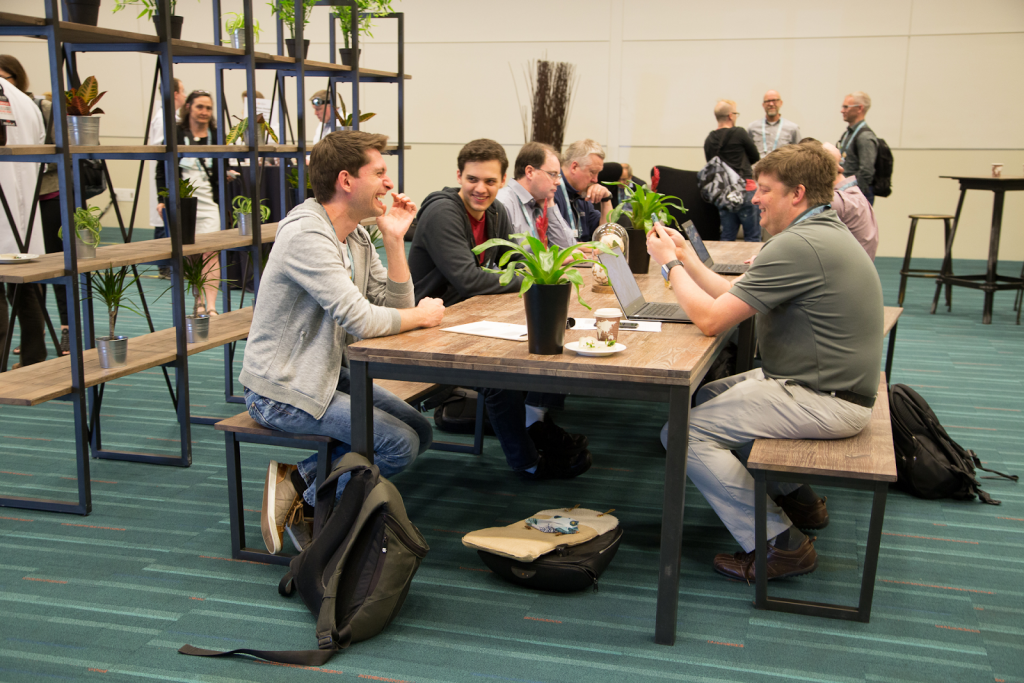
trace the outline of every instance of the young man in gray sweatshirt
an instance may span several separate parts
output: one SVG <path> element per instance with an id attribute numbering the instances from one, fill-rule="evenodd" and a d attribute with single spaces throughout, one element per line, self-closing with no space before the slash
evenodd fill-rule
<path id="1" fill-rule="evenodd" d="M 240 376 L 250 416 L 264 427 L 287 432 L 328 435 L 343 443 L 331 457 L 341 457 L 351 444 L 351 408 L 346 347 L 350 341 L 396 334 L 410 329 L 439 325 L 445 312 L 440 299 L 426 298 L 415 305 L 413 287 L 402 240 L 416 213 L 416 205 L 403 194 L 391 193 L 394 200 L 389 212 L 381 200 L 394 188 L 382 156 L 388 137 L 353 131 L 330 133 L 313 148 L 310 162 L 311 184 L 315 197 L 292 210 L 279 224 L 275 245 L 263 275 Z M 269 552 L 280 552 L 285 529 L 300 550 L 308 540 L 310 528 L 303 515 L 303 502 L 314 506 L 316 454 L 296 465 L 271 462 L 267 473 L 260 525 Z M 430 446 L 433 437 L 429 421 L 411 406 L 384 389 L 374 386 L 374 460 L 383 476 L 394 476 Z M 360 220 L 376 216 L 389 263 L 385 268 Z M 338 496 L 347 482 L 347 475 L 339 480 Z"/>

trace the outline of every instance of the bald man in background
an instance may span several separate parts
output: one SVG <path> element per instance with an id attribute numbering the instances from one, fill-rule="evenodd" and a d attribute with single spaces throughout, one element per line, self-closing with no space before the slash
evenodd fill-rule
<path id="1" fill-rule="evenodd" d="M 750 124 L 747 131 L 762 158 L 779 147 L 796 143 L 801 139 L 799 127 L 796 123 L 782 118 L 780 113 L 783 102 L 779 93 L 773 90 L 769 90 L 764 94 L 762 106 L 765 112 L 765 117 Z"/>

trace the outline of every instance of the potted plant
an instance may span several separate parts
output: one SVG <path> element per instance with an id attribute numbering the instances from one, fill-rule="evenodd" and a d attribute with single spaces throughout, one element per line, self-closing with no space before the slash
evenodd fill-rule
<path id="1" fill-rule="evenodd" d="M 98 85 L 95 76 L 88 76 L 78 88 L 66 91 L 66 105 L 70 146 L 85 145 L 99 145 L 99 119 L 96 115 L 106 113 L 101 109 L 93 107 L 107 92 L 98 93 Z"/>
<path id="2" fill-rule="evenodd" d="M 274 14 L 278 15 L 284 24 L 289 26 L 292 39 L 284 39 L 289 57 L 296 57 L 295 42 L 295 27 L 296 13 L 295 8 L 296 0 L 275 0 L 267 4 Z M 318 0 L 298 0 L 302 9 L 302 15 L 303 28 L 308 23 L 312 9 Z M 307 55 L 310 40 L 304 38 L 303 45 L 303 59 Z"/>
<path id="3" fill-rule="evenodd" d="M 188 179 L 179 179 L 178 187 L 181 212 L 181 228 L 182 244 L 195 244 L 195 233 L 198 205 L 198 199 L 194 195 L 196 188 Z M 167 188 L 159 188 L 158 197 L 165 199 L 169 197 L 169 192 Z"/>
<path id="4" fill-rule="evenodd" d="M 131 5 L 140 5 L 142 9 L 136 18 L 152 18 L 155 24 L 158 37 L 162 40 L 166 40 L 163 30 L 162 18 L 156 13 L 159 9 L 159 0 L 116 0 L 114 13 L 118 12 Z M 182 30 L 183 18 L 174 14 L 176 7 L 176 0 L 170 0 L 172 39 L 180 39 Z"/>
<path id="5" fill-rule="evenodd" d="M 381 16 L 389 14 L 393 11 L 391 5 L 392 0 L 356 0 L 356 11 L 360 14 L 359 21 L 359 36 L 373 37 L 372 30 L 373 26 L 372 19 Z M 339 19 L 345 48 L 338 48 L 342 64 L 346 66 L 352 66 L 355 62 L 350 40 L 352 31 L 352 8 L 345 6 L 336 6 L 331 13 Z"/>
<path id="6" fill-rule="evenodd" d="M 107 307 L 109 326 L 109 336 L 97 338 L 100 365 L 104 369 L 125 366 L 127 358 L 127 337 L 116 335 L 115 326 L 118 312 L 123 308 L 142 316 L 128 298 L 129 291 L 139 277 L 134 275 L 129 279 L 127 278 L 129 267 L 123 266 L 117 270 L 108 269 L 91 273 L 90 277 L 94 299 L 100 300 Z"/>
<path id="7" fill-rule="evenodd" d="M 65 14 L 65 21 L 92 26 L 97 26 L 100 3 L 100 0 L 64 0 Z"/>
<path id="8" fill-rule="evenodd" d="M 250 146 L 248 120 L 249 119 L 233 116 L 240 121 L 228 132 L 225 138 L 225 144 L 232 144 L 241 137 L 245 146 Z M 257 114 L 256 121 L 258 136 L 262 143 L 266 143 L 268 136 L 273 139 L 276 144 L 279 140 L 271 126 L 265 120 L 262 114 Z"/>
<path id="9" fill-rule="evenodd" d="M 252 200 L 244 196 L 240 195 L 235 197 L 232 203 L 233 213 L 233 224 L 239 228 L 239 235 L 252 235 Z M 270 207 L 262 204 L 267 199 L 262 199 L 260 203 L 261 223 L 265 222 L 269 219 L 271 211 Z"/>
<path id="10" fill-rule="evenodd" d="M 246 48 L 245 37 L 245 18 L 243 14 L 233 12 L 229 12 L 225 16 L 229 15 L 233 18 L 228 19 L 225 24 L 225 29 L 229 38 L 222 41 L 226 43 L 230 43 L 233 48 L 244 50 Z M 261 30 L 259 22 L 254 20 L 252 28 L 253 30 L 254 41 L 258 43 Z"/>
<path id="11" fill-rule="evenodd" d="M 301 203 L 306 199 L 313 196 L 311 184 L 311 176 L 307 165 L 306 169 L 305 176 L 306 191 L 304 196 L 300 195 L 298 188 L 298 170 L 297 166 L 292 166 L 286 170 L 286 183 L 290 189 L 291 203 L 293 207 Z"/>
<path id="12" fill-rule="evenodd" d="M 609 254 L 615 253 L 606 245 L 600 242 L 579 243 L 567 248 L 562 248 L 552 243 L 547 247 L 537 238 L 524 233 L 509 236 L 520 243 L 498 238 L 488 240 L 472 250 L 478 255 L 493 247 L 504 246 L 509 248 L 500 258 L 497 269 L 484 268 L 489 272 L 501 273 L 500 284 L 507 285 L 516 277 L 522 277 L 520 296 L 524 298 L 528 332 L 528 348 L 530 353 L 544 355 L 561 354 L 568 313 L 569 296 L 572 288 L 576 289 L 578 301 L 589 310 L 590 306 L 582 298 L 578 288 L 585 283 L 579 271 L 572 266 L 583 263 L 600 264 L 576 251 L 581 248 L 596 249 Z"/>
<path id="13" fill-rule="evenodd" d="M 77 259 L 94 258 L 96 249 L 99 244 L 102 225 L 99 219 L 100 207 L 79 207 L 73 215 L 75 230 L 75 246 Z M 58 231 L 58 237 L 63 238 L 62 227 Z"/>
<path id="14" fill-rule="evenodd" d="M 224 280 L 212 278 L 209 273 L 209 268 L 214 259 L 219 258 L 219 252 L 211 252 L 204 257 L 199 255 L 184 258 L 182 262 L 182 278 L 186 293 L 191 295 L 194 299 L 192 315 L 186 315 L 186 337 L 189 344 L 208 338 L 210 316 L 206 314 L 207 304 L 205 297 L 205 287 L 212 282 L 220 282 Z"/>
<path id="15" fill-rule="evenodd" d="M 622 186 L 625 194 L 623 201 L 608 214 L 607 221 L 614 224 L 624 216 L 630 220 L 632 229 L 626 232 L 629 236 L 628 257 L 630 268 L 633 273 L 647 274 L 649 266 L 649 255 L 646 250 L 646 235 L 653 227 L 654 222 L 660 222 L 667 225 L 677 222 L 667 209 L 672 208 L 687 213 L 678 197 L 658 193 L 656 190 L 660 176 L 656 168 L 649 189 L 639 185 L 634 187 L 627 183 L 617 182 L 604 184 Z"/>
<path id="16" fill-rule="evenodd" d="M 341 111 L 342 113 L 339 119 L 339 122 L 342 127 L 342 130 L 352 130 L 352 124 L 355 113 L 348 113 L 343 97 L 339 94 L 339 99 Z M 370 112 L 359 115 L 358 120 L 361 123 L 370 119 L 377 114 Z"/>

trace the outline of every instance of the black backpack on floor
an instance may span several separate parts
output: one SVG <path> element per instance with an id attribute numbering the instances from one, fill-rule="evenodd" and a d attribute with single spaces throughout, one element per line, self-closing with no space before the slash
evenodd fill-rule
<path id="1" fill-rule="evenodd" d="M 910 494 L 927 499 L 950 498 L 970 501 L 977 495 L 984 503 L 999 505 L 1002 501 L 995 500 L 981 490 L 974 471 L 979 469 L 1016 482 L 1018 475 L 1007 475 L 985 468 L 974 452 L 963 448 L 949 436 L 928 404 L 916 391 L 903 384 L 892 384 L 889 390 L 889 400 L 898 479 L 896 485 Z"/>
<path id="2" fill-rule="evenodd" d="M 396 488 L 363 455 L 348 453 L 341 459 L 325 482 L 317 489 L 317 505 L 333 506 L 338 477 L 351 471 L 351 478 L 320 531 L 299 555 L 292 559 L 289 571 L 278 584 L 281 595 L 290 596 L 297 590 L 305 605 L 316 618 L 316 636 L 319 649 L 295 651 L 270 651 L 243 649 L 222 652 L 200 649 L 187 644 L 178 650 L 183 654 L 205 656 L 244 654 L 279 663 L 317 667 L 325 663 L 339 650 L 376 635 L 396 617 L 406 598 L 414 575 L 429 549 L 421 533 L 409 520 L 401 497 Z"/>

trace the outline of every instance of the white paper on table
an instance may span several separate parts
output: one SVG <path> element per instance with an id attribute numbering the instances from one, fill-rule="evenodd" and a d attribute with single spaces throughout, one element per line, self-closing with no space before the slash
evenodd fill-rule
<path id="1" fill-rule="evenodd" d="M 660 332 L 663 324 L 659 321 L 650 321 L 630 320 L 629 322 L 638 324 L 636 328 L 624 328 L 620 327 L 620 331 L 627 332 L 637 331 L 648 332 Z M 596 318 L 574 318 L 575 322 L 572 330 L 596 330 Z"/>
<path id="2" fill-rule="evenodd" d="M 488 321 L 479 321 L 448 328 L 442 328 L 442 331 L 452 332 L 517 341 L 527 341 L 527 326 L 514 324 Z"/>

